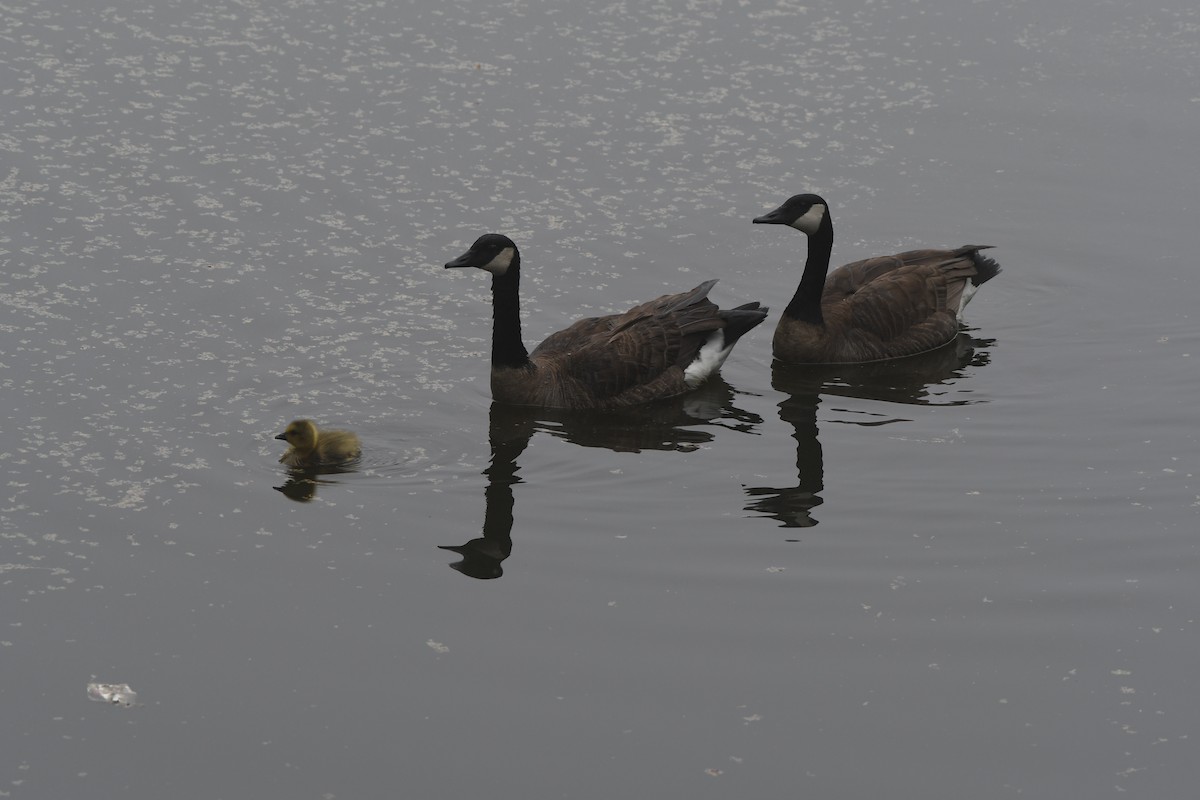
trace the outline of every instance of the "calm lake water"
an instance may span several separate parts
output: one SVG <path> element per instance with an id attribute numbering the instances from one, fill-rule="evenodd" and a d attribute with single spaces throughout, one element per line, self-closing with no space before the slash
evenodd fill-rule
<path id="1" fill-rule="evenodd" d="M 1197 424 L 1200 14 L 1194 3 L 885 1 L 867 4 L 705 0 L 674 4 L 279 2 L 15 2 L 0 7 L 0 296 L 3 494 L 0 509 L 1 796 L 19 798 L 708 798 L 1191 797 L 1199 780 L 1200 428 Z M 739 344 L 719 380 L 685 398 L 618 418 L 493 409 L 487 384 L 490 313 L 487 276 L 440 267 L 488 230 L 509 234 L 523 247 L 525 336 L 530 345 L 579 316 L 609 312 L 716 276 L 719 304 L 766 301 L 773 316 Z M 773 370 L 769 334 L 799 278 L 805 237 L 749 221 L 798 191 L 819 191 L 833 203 L 836 263 L 913 247 L 988 243 L 1005 271 L 977 295 L 958 345 L 923 359 L 859 369 Z M 273 436 L 299 415 L 357 430 L 367 447 L 358 470 L 289 477 Z M 88 682 L 129 683 L 139 696 L 132 708 L 88 702 Z"/>

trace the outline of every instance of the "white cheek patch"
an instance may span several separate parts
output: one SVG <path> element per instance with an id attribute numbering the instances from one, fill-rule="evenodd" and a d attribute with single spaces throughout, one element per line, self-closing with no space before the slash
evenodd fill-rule
<path id="1" fill-rule="evenodd" d="M 818 203 L 811 206 L 808 211 L 793 222 L 791 226 L 807 234 L 815 233 L 819 229 L 821 222 L 825 216 L 826 212 L 826 206 Z"/>
<path id="2" fill-rule="evenodd" d="M 505 247 L 489 262 L 480 268 L 483 269 L 495 275 L 504 275 L 511 264 L 514 254 L 514 249 L 511 247 Z"/>

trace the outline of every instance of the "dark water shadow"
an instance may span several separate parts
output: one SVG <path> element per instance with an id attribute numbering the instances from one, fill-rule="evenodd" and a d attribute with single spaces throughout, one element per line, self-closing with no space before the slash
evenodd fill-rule
<path id="1" fill-rule="evenodd" d="M 811 511 L 823 502 L 820 494 L 823 489 L 823 451 L 818 435 L 817 411 L 822 401 L 841 397 L 874 400 L 902 405 L 965 405 L 973 402 L 962 388 L 950 386 L 969 368 L 984 366 L 991 360 L 987 348 L 995 341 L 974 338 L 961 332 L 954 343 L 932 352 L 897 360 L 858 365 L 798 366 L 775 362 L 772 367 L 772 387 L 786 396 L 778 405 L 780 418 L 792 428 L 796 446 L 797 485 L 793 487 L 743 487 L 751 500 L 745 508 L 756 515 L 777 520 L 781 527 L 796 528 L 811 527 L 819 523 Z M 856 417 L 840 422 L 867 426 L 879 426 L 904 421 L 902 416 L 839 409 Z"/>
<path id="2" fill-rule="evenodd" d="M 598 447 L 620 452 L 640 452 L 646 450 L 689 452 L 714 439 L 714 427 L 752 433 L 763 419 L 734 405 L 735 393 L 725 381 L 716 378 L 688 395 L 645 407 L 614 412 L 568 411 L 515 407 L 492 403 L 489 422 L 490 465 L 483 472 L 487 479 L 485 489 L 485 514 L 482 535 L 461 545 L 439 545 L 440 549 L 456 552 L 462 559 L 450 564 L 451 568 L 476 579 L 499 578 L 503 573 L 502 563 L 511 555 L 515 497 L 513 487 L 520 483 L 518 459 L 536 433 L 542 432 L 584 447 Z"/>

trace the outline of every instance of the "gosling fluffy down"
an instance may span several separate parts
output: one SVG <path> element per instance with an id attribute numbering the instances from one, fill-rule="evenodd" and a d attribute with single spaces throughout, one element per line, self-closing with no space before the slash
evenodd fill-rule
<path id="1" fill-rule="evenodd" d="M 294 467 L 328 466 L 342 464 L 355 459 L 361 455 L 361 442 L 355 433 L 344 430 L 320 430 L 311 419 L 298 419 L 288 424 L 284 432 L 274 438 L 288 442 L 290 447 L 279 459 L 280 463 Z"/>

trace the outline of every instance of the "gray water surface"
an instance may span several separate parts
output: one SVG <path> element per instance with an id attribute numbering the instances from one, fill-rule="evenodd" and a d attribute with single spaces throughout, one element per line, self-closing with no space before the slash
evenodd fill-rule
<path id="1" fill-rule="evenodd" d="M 1197 782 L 1200 447 L 1195 410 L 1200 14 L 1191 4 L 878 2 L 864 5 L 713 0 L 673 4 L 217 2 L 94 3 L 11 2 L 0 8 L 0 391 L 2 395 L 0 795 L 20 798 L 695 797 L 949 798 L 1190 797 Z M 715 277 L 717 303 L 767 302 L 773 316 L 739 344 L 719 380 L 684 398 L 619 418 L 493 408 L 487 382 L 490 313 L 487 277 L 439 266 L 488 230 L 513 236 L 524 252 L 523 312 L 529 345 L 580 316 L 608 312 Z M 955 347 L 896 364 L 814 370 L 773 368 L 769 332 L 799 279 L 804 237 L 749 221 L 798 191 L 819 191 L 833 204 L 836 263 L 913 247 L 988 243 L 1005 271 L 979 292 Z M 358 431 L 367 449 L 353 471 L 289 475 L 273 436 L 300 415 Z M 130 709 L 87 700 L 88 681 L 129 682 L 139 698 Z"/>

